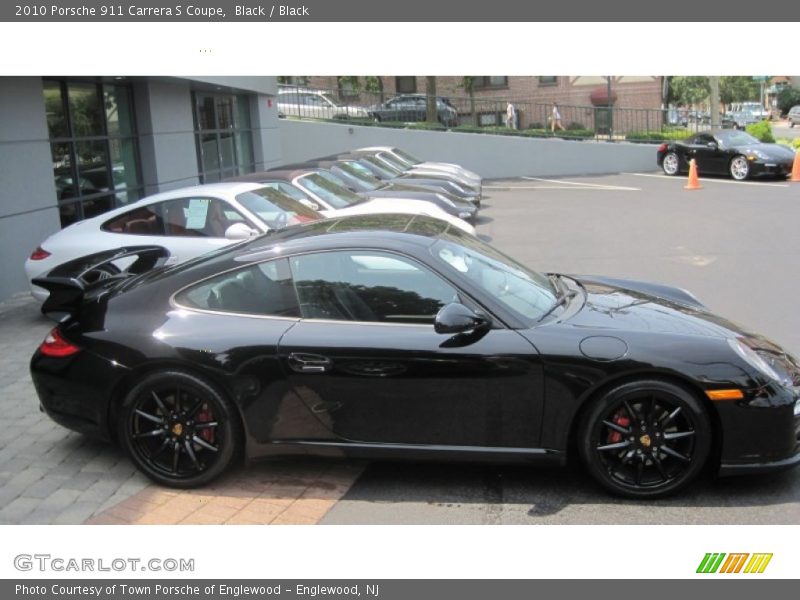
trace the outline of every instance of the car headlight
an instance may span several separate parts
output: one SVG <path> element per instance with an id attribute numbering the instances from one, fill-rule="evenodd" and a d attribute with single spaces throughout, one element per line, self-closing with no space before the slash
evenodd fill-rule
<path id="1" fill-rule="evenodd" d="M 462 219 L 469 219 L 471 216 L 472 215 L 468 212 L 461 212 L 457 215 Z"/>
<path id="2" fill-rule="evenodd" d="M 772 353 L 766 351 L 754 349 L 740 339 L 728 339 L 728 343 L 734 351 L 750 365 L 769 378 L 784 385 L 792 386 L 792 379 L 788 372 L 780 366 Z"/>

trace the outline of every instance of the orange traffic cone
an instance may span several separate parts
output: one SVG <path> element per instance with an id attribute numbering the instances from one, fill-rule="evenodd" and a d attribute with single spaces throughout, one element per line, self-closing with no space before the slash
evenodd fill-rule
<path id="1" fill-rule="evenodd" d="M 692 190 L 703 189 L 699 182 L 698 173 L 697 171 L 696 160 L 692 159 L 690 163 L 688 182 L 684 189 L 688 190 Z"/>
<path id="2" fill-rule="evenodd" d="M 800 182 L 800 149 L 795 154 L 791 176 L 789 181 L 794 182 Z"/>

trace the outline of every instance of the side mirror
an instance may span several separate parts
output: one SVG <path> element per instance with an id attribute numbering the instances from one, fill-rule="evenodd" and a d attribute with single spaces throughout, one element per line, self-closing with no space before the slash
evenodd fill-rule
<path id="1" fill-rule="evenodd" d="M 713 150 L 717 150 L 718 148 L 718 144 L 715 142 L 708 142 L 707 145 L 708 148 Z"/>
<path id="2" fill-rule="evenodd" d="M 441 308 L 435 317 L 434 326 L 434 330 L 440 334 L 457 334 L 482 330 L 487 329 L 491 326 L 490 322 L 485 316 L 477 314 L 467 307 L 459 303 L 450 303 Z"/>
<path id="3" fill-rule="evenodd" d="M 259 233 L 244 223 L 234 223 L 227 228 L 224 235 L 227 240 L 242 240 L 247 239 Z"/>

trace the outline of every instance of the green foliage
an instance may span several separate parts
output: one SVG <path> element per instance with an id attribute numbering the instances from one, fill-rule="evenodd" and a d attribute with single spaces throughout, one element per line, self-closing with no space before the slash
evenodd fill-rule
<path id="1" fill-rule="evenodd" d="M 746 126 L 746 132 L 750 134 L 765 143 L 774 143 L 775 141 L 770 123 L 767 121 L 760 121 L 762 122 L 751 124 Z"/>
<path id="2" fill-rule="evenodd" d="M 797 89 L 787 86 L 777 94 L 777 105 L 782 114 L 786 114 L 794 106 L 800 104 L 800 89 Z"/>
<path id="3" fill-rule="evenodd" d="M 567 124 L 566 129 L 569 131 L 573 131 L 586 130 L 586 128 L 583 123 L 573 121 Z"/>
<path id="4" fill-rule="evenodd" d="M 725 76 L 720 78 L 720 83 L 719 90 L 721 103 L 728 104 L 735 102 L 740 102 L 751 101 L 758 98 L 760 94 L 760 84 L 751 77 L 743 76 Z"/>
<path id="5" fill-rule="evenodd" d="M 698 103 L 706 99 L 710 92 L 710 88 L 708 78 L 704 76 L 676 76 L 671 78 L 670 84 L 671 86 L 671 99 L 679 105 L 685 105 Z"/>
<path id="6" fill-rule="evenodd" d="M 776 143 L 789 147 L 795 150 L 800 151 L 800 138 L 791 139 L 787 138 L 781 138 L 776 140 Z"/>
<path id="7" fill-rule="evenodd" d="M 684 129 L 665 128 L 661 131 L 637 131 L 626 133 L 626 139 L 633 141 L 669 141 L 685 139 L 692 136 L 694 132 Z"/>
<path id="8" fill-rule="evenodd" d="M 381 78 L 377 76 L 364 76 L 364 90 L 369 93 L 376 94 L 380 94 L 383 90 L 383 84 Z"/>

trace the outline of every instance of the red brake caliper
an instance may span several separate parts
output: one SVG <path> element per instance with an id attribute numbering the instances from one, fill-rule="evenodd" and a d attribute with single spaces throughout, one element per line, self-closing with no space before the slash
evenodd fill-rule
<path id="1" fill-rule="evenodd" d="M 613 422 L 621 427 L 628 427 L 630 424 L 630 419 L 621 409 L 616 413 L 612 419 L 612 423 Z M 616 443 L 622 441 L 622 435 L 619 431 L 610 430 L 608 437 L 608 443 Z"/>
<path id="2" fill-rule="evenodd" d="M 212 421 L 214 420 L 213 414 L 207 404 L 204 404 L 200 411 L 196 414 L 196 422 L 200 423 Z M 213 428 L 205 428 L 200 430 L 200 437 L 210 444 L 213 444 L 215 439 L 215 432 Z"/>

